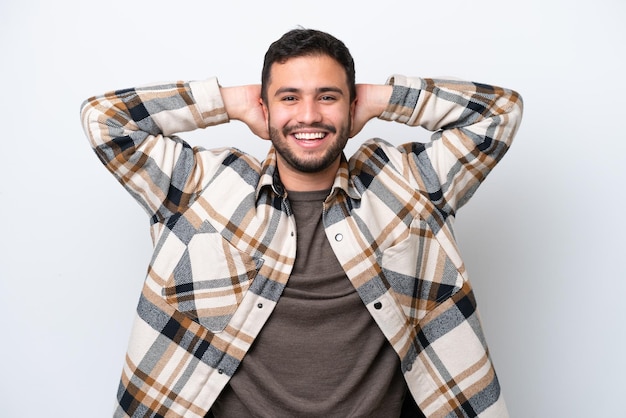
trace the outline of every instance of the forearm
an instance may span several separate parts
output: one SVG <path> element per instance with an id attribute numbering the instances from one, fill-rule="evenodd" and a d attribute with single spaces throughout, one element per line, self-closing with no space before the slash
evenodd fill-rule
<path id="1" fill-rule="evenodd" d="M 388 106 L 380 118 L 421 127 L 434 132 L 429 143 L 408 143 L 400 147 L 402 153 L 411 155 L 411 171 L 431 180 L 428 189 L 432 195 L 443 195 L 442 208 L 454 211 L 462 206 L 473 194 L 475 190 L 507 152 L 521 122 L 523 107 L 522 98 L 512 90 L 463 81 L 411 78 L 396 76 L 388 81 L 394 88 Z"/>
<path id="2" fill-rule="evenodd" d="M 84 102 L 81 111 L 82 122 L 87 136 L 98 156 L 105 166 L 139 202 L 149 214 L 162 219 L 179 210 L 190 201 L 200 187 L 205 172 L 213 169 L 209 163 L 202 164 L 201 170 L 194 168 L 197 150 L 187 145 L 174 134 L 229 121 L 215 80 L 186 83 L 182 82 L 115 91 L 91 98 Z M 172 182 L 178 191 L 174 196 L 170 194 Z M 172 180 L 175 169 L 176 179 Z"/>
<path id="3" fill-rule="evenodd" d="M 85 101 L 81 108 L 81 117 L 84 129 L 94 146 L 100 146 L 116 138 L 127 137 L 142 137 L 162 134 L 166 136 L 229 121 L 215 79 L 210 80 L 187 83 L 183 82 L 120 90 L 93 97 Z"/>
<path id="4" fill-rule="evenodd" d="M 518 93 L 508 89 L 465 81 L 412 78 L 400 76 L 393 76 L 387 82 L 393 86 L 393 93 L 386 109 L 381 116 L 382 119 L 400 122 L 412 126 L 420 126 L 431 131 L 458 129 L 470 131 L 482 137 L 486 137 L 485 127 L 490 127 L 490 138 L 510 143 L 521 121 L 523 106 L 522 100 Z"/>

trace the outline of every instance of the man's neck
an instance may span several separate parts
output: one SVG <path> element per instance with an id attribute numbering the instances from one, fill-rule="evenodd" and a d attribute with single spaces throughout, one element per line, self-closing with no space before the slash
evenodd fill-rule
<path id="1" fill-rule="evenodd" d="M 282 184 L 286 190 L 295 191 L 316 191 L 330 189 L 334 182 L 340 163 L 339 158 L 329 167 L 321 171 L 313 173 L 301 172 L 286 164 L 278 157 L 277 166 L 279 175 Z"/>

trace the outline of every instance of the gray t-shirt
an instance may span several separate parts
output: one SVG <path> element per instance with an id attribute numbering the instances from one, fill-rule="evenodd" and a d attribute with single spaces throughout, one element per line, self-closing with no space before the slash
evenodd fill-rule
<path id="1" fill-rule="evenodd" d="M 216 402 L 212 410 L 215 417 L 369 417 L 399 417 L 406 389 L 398 357 L 370 315 L 335 257 L 325 234 L 321 216 L 323 203 L 329 191 L 314 192 L 289 192 L 289 198 L 297 226 L 297 255 L 295 265 L 286 288 L 271 316 L 235 374 Z"/>

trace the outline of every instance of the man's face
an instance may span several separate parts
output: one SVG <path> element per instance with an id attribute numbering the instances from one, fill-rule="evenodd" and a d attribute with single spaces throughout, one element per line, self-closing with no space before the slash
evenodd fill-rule
<path id="1" fill-rule="evenodd" d="M 297 57 L 289 59 L 284 63 L 274 63 L 271 68 L 271 75 L 267 90 L 267 103 L 263 105 L 272 143 L 278 152 L 278 166 L 282 177 L 290 172 L 309 173 L 336 172 L 339 165 L 340 157 L 349 137 L 354 106 L 350 101 L 346 74 L 342 66 L 332 58 L 326 55 Z"/>

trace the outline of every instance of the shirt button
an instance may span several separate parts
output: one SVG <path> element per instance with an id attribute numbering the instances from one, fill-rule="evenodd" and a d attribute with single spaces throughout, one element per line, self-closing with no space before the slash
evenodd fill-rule
<path id="1" fill-rule="evenodd" d="M 339 242 L 343 240 L 343 235 L 340 233 L 339 233 L 335 235 L 335 239 L 338 243 Z"/>
<path id="2" fill-rule="evenodd" d="M 224 372 L 223 369 L 218 369 L 218 373 L 221 374 L 225 373 Z"/>
<path id="3" fill-rule="evenodd" d="M 263 304 L 262 303 L 258 303 L 257 306 L 259 309 L 263 308 Z"/>
<path id="4" fill-rule="evenodd" d="M 377 310 L 380 310 L 382 308 L 382 304 L 381 302 L 377 302 L 374 304 L 374 308 Z"/>

